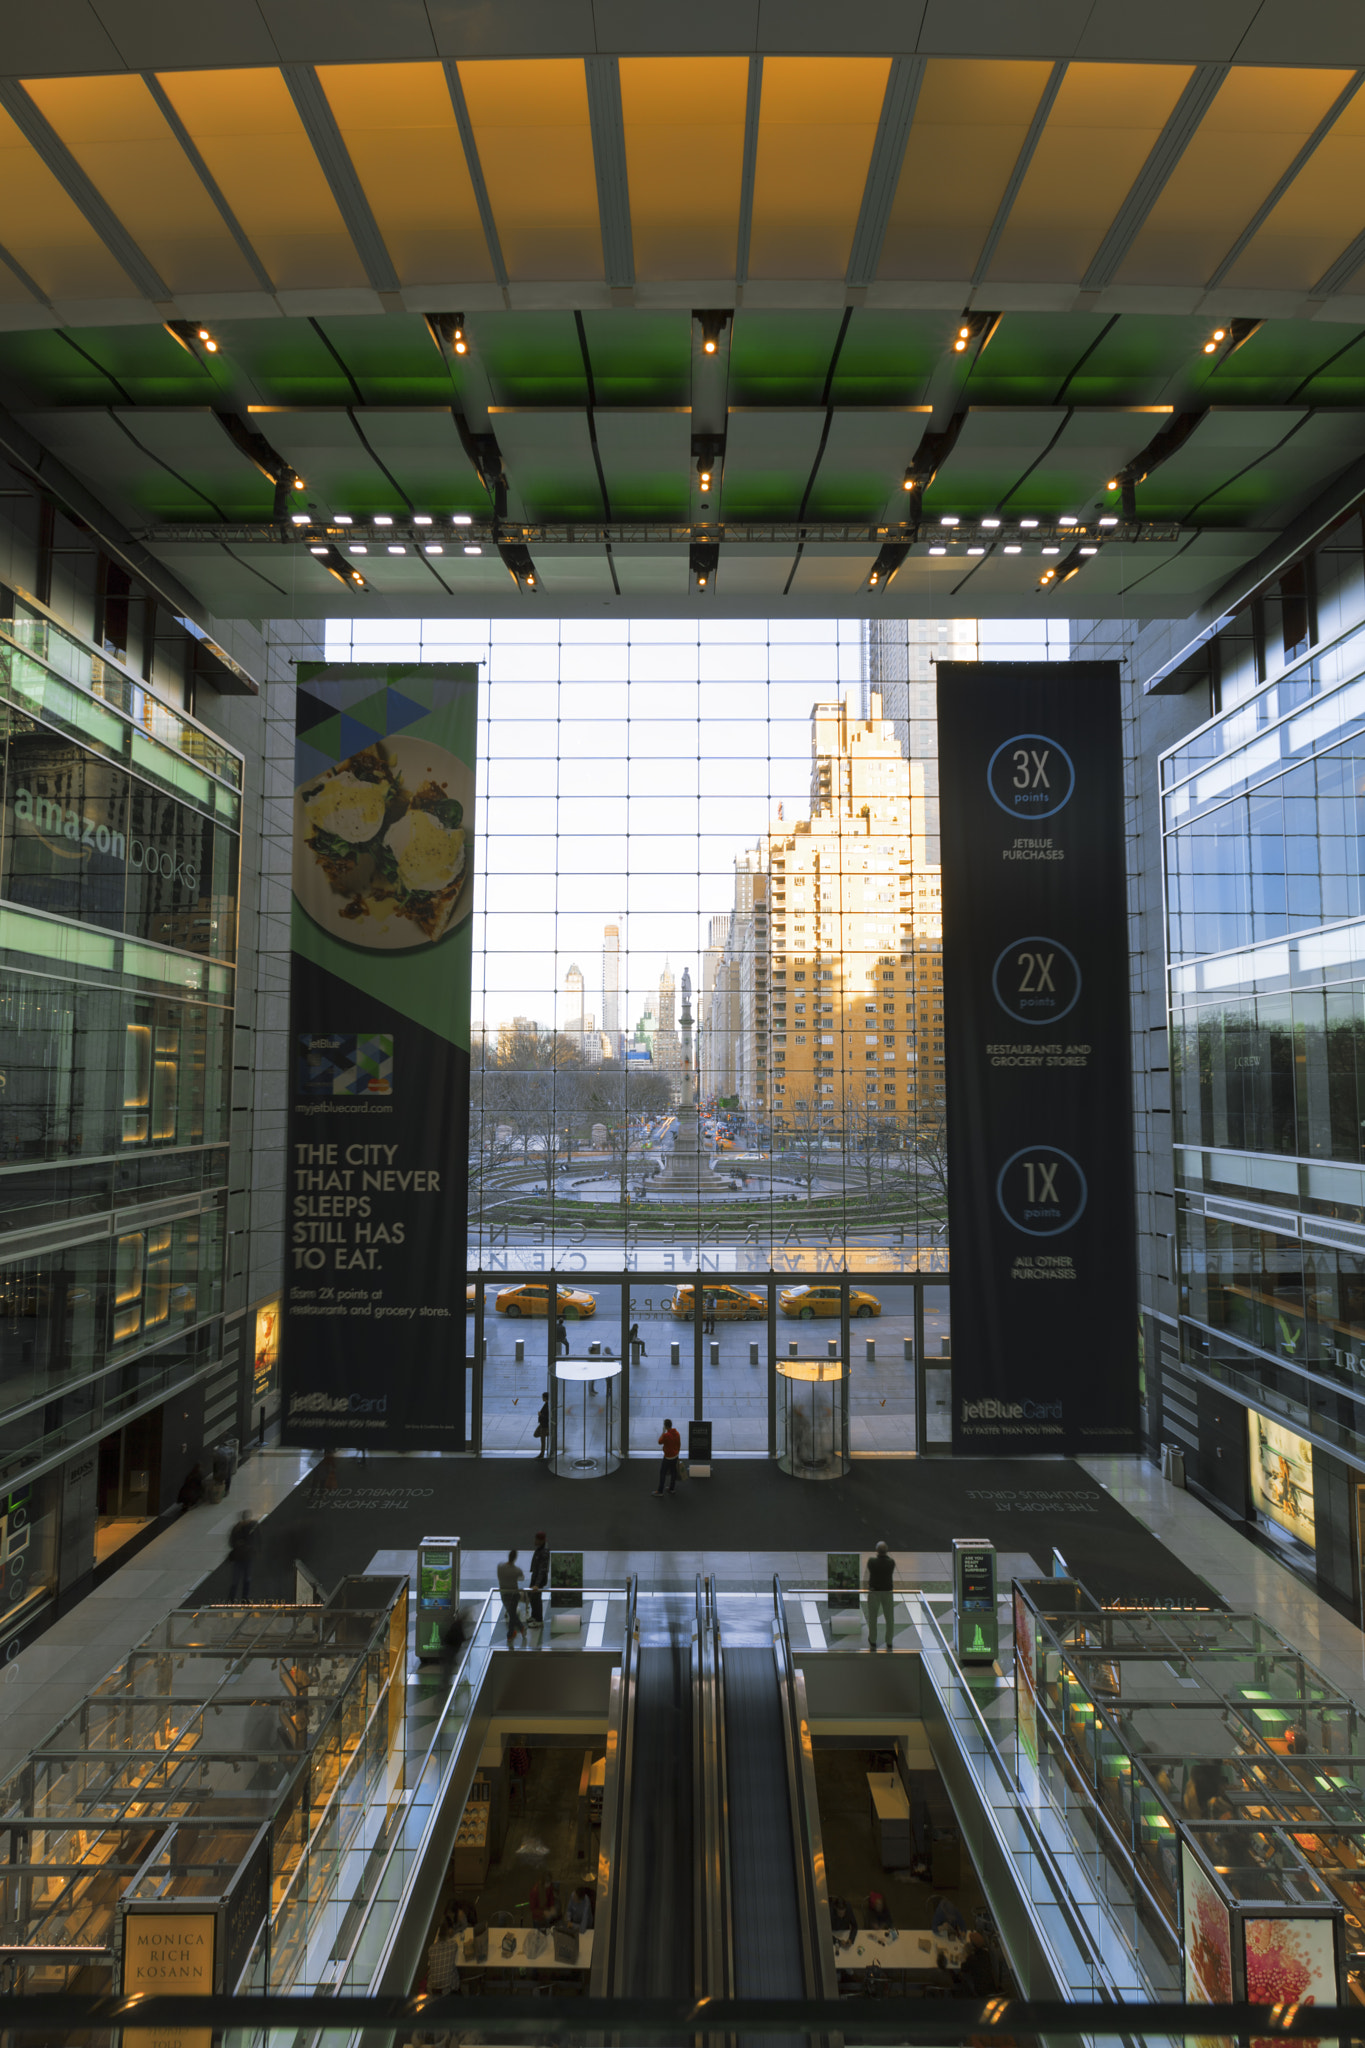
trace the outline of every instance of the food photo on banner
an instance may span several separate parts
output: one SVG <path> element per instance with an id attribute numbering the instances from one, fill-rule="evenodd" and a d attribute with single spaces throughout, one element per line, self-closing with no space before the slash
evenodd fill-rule
<path id="1" fill-rule="evenodd" d="M 1103 1452 L 1135 1449 L 1138 1418 L 1127 917 L 1119 670 L 1117 662 L 938 663 L 938 687 L 949 1228 L 953 1325 L 953 1448 L 958 1454 Z"/>
<path id="2" fill-rule="evenodd" d="M 300 1447 L 462 1448 L 464 1443 L 464 1314 L 477 676 L 475 664 L 368 665 L 299 663 L 296 692 L 286 1250 L 282 1330 L 283 1442 Z"/>

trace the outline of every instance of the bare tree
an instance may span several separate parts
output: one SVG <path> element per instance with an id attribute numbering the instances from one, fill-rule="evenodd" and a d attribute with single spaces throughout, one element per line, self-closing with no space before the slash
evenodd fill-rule
<path id="1" fill-rule="evenodd" d="M 812 1091 L 807 1090 L 788 1098 L 786 1109 L 787 1127 L 782 1140 L 785 1149 L 795 1152 L 797 1159 L 797 1177 L 804 1183 L 807 1202 L 812 1199 L 814 1182 L 820 1173 L 824 1135 L 830 1126 L 822 1099 Z"/>
<path id="2" fill-rule="evenodd" d="M 913 1129 L 912 1145 L 917 1167 L 922 1178 L 926 1179 L 946 1204 L 948 1189 L 948 1158 L 945 1102 L 939 1093 L 932 1100 L 919 1104 Z"/>

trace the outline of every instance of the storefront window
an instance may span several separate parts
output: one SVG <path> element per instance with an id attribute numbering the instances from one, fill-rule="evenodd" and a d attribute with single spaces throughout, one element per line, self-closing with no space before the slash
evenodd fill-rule
<path id="1" fill-rule="evenodd" d="M 53 1596 L 56 1579 L 56 1550 L 60 1477 L 55 1472 L 0 1496 L 0 1640 L 14 1632 Z"/>

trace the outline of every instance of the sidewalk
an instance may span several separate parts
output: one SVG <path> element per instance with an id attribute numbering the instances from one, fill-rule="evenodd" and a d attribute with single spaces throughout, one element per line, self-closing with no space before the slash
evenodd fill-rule
<path id="1" fill-rule="evenodd" d="M 4 1668 L 0 1688 L 0 1776 L 6 1775 L 115 1666 L 121 1654 L 152 1628 L 226 1555 L 229 1529 L 245 1508 L 259 1519 L 275 1508 L 302 1479 L 313 1460 L 305 1453 L 267 1449 L 255 1453 L 235 1475 L 229 1495 L 216 1505 L 204 1503 L 178 1519 Z"/>

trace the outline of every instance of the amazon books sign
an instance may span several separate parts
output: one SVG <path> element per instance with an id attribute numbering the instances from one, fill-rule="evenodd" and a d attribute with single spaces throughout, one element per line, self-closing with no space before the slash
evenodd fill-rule
<path id="1" fill-rule="evenodd" d="M 290 1049 L 285 1271 L 281 1347 L 284 1443 L 301 1446 L 461 1449 L 464 1442 L 464 1331 L 477 668 L 470 664 L 381 666 L 301 663 L 298 668 L 293 805 Z"/>
<path id="2" fill-rule="evenodd" d="M 1127 917 L 1118 663 L 940 663 L 938 667 L 949 1223 L 953 1325 L 953 1446 L 958 1453 L 1124 1451 L 1136 1446 L 1138 1380 Z"/>

